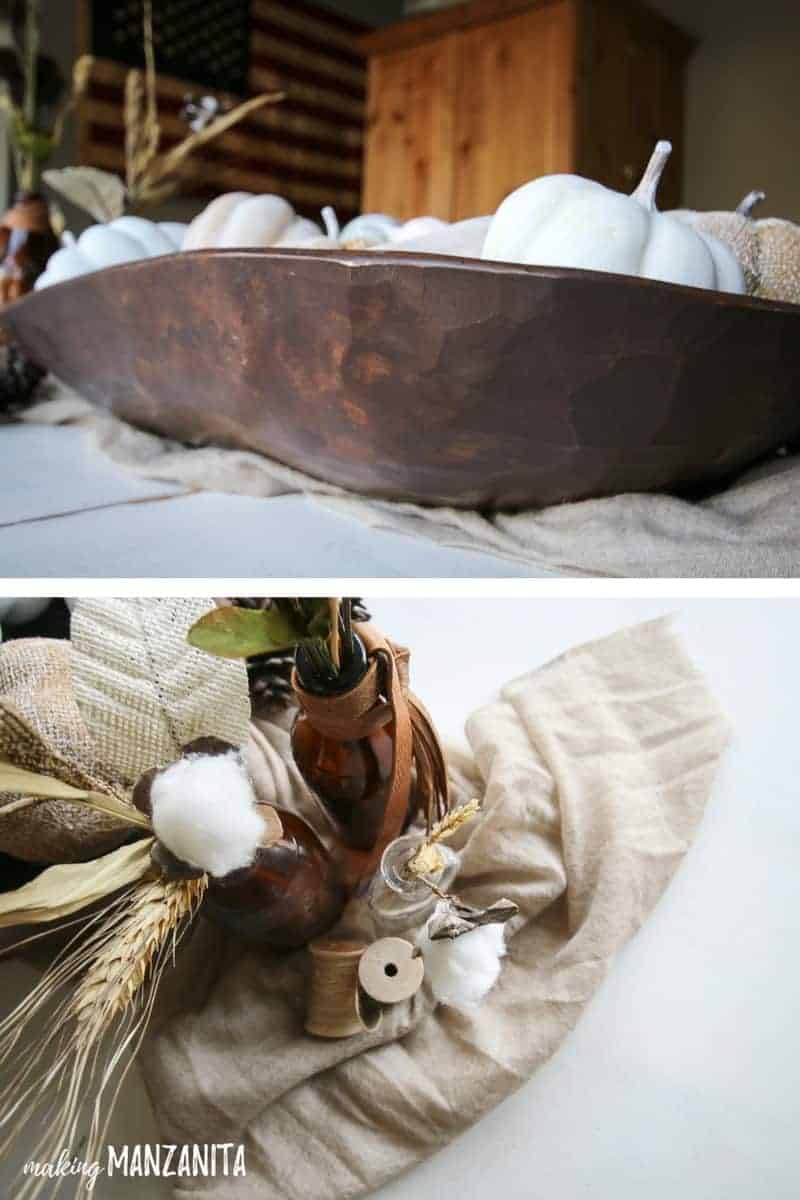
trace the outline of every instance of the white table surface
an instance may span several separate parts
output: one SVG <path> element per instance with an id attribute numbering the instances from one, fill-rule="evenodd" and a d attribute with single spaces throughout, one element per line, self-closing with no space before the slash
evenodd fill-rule
<path id="1" fill-rule="evenodd" d="M 492 555 L 442 547 L 425 538 L 374 529 L 327 509 L 308 496 L 295 495 L 264 499 L 205 492 L 191 493 L 178 486 L 137 478 L 93 449 L 80 429 L 23 425 L 0 425 L 0 577 L 85 578 L 106 577 L 356 577 L 548 577 L 546 573 Z"/>
<path id="2" fill-rule="evenodd" d="M 459 737 L 468 711 L 486 701 L 502 683 L 571 646 L 630 623 L 674 610 L 692 649 L 734 723 L 734 735 L 695 844 L 648 922 L 620 955 L 609 976 L 560 1050 L 521 1090 L 434 1158 L 380 1191 L 381 1200 L 487 1200 L 773 1200 L 795 1200 L 800 1192 L 800 1140 L 795 1129 L 800 1078 L 800 801 L 800 739 L 796 730 L 800 696 L 800 601 L 539 600 L 375 601 L 371 607 L 380 626 L 414 649 L 414 684 L 446 736 Z M 116 1115 L 111 1137 L 115 1143 L 157 1141 L 140 1084 L 131 1085 Z M 94 1194 L 101 1200 L 155 1200 L 170 1193 L 156 1181 L 101 1181 Z M 31 980 L 30 968 L 0 965 L 2 1008 Z M 17 1156 L 0 1165 L 0 1194 L 14 1196 L 19 1160 Z M 242 1181 L 241 1200 L 259 1200 L 258 1192 Z"/>

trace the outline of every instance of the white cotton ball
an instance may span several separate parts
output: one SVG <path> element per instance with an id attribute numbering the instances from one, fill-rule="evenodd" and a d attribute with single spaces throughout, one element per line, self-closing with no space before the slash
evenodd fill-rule
<path id="1" fill-rule="evenodd" d="M 418 942 L 425 964 L 425 976 L 437 1001 L 455 1008 L 470 1010 L 481 1002 L 498 980 L 501 969 L 501 959 L 506 953 L 504 926 L 500 924 L 489 924 L 477 928 L 456 938 L 431 941 L 425 927 Z"/>
<path id="2" fill-rule="evenodd" d="M 218 877 L 251 864 L 264 834 L 264 822 L 257 810 L 255 793 L 239 753 L 233 751 L 224 755 L 188 755 L 155 776 L 151 788 L 152 823 L 156 837 L 177 858 Z"/>

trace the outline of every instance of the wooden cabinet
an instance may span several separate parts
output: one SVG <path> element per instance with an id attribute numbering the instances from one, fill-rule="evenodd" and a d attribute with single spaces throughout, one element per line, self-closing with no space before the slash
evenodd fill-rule
<path id="1" fill-rule="evenodd" d="M 404 21 L 361 39 L 369 60 L 363 211 L 386 211 L 402 219 L 427 213 L 451 220 L 489 213 L 517 186 L 541 174 L 576 171 L 620 190 L 631 190 L 658 137 L 670 138 L 675 150 L 660 192 L 661 207 L 677 207 L 680 199 L 685 64 L 693 45 L 691 39 L 661 17 L 632 0 L 477 0 L 425 17 Z"/>

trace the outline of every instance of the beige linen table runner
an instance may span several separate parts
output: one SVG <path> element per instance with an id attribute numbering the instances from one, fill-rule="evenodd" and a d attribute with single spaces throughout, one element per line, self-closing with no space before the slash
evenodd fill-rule
<path id="1" fill-rule="evenodd" d="M 317 502 L 373 527 L 427 538 L 452 549 L 477 550 L 558 574 L 622 577 L 791 577 L 800 576 L 800 456 L 774 458 L 742 474 L 726 488 L 698 502 L 663 494 L 629 494 L 514 513 L 488 515 L 475 511 L 370 500 L 325 483 L 256 453 L 215 448 L 193 448 L 137 430 L 93 406 L 59 383 L 50 385 L 51 398 L 29 410 L 23 417 L 29 422 L 82 425 L 97 445 L 119 465 L 144 477 L 184 484 L 187 488 L 262 497 L 299 493 L 315 496 Z"/>
<path id="2" fill-rule="evenodd" d="M 573 650 L 505 686 L 498 698 L 471 716 L 466 728 L 470 752 L 451 757 L 452 782 L 459 798 L 482 797 L 485 816 L 464 838 L 462 871 L 456 886 L 463 898 L 480 905 L 505 895 L 519 904 L 500 981 L 481 1006 L 469 1014 L 435 1005 L 425 988 L 412 1002 L 389 1009 L 378 1032 L 330 1042 L 302 1033 L 308 957 L 304 951 L 278 956 L 243 950 L 202 921 L 166 988 L 158 1025 L 143 1052 L 143 1066 L 163 1141 L 171 1143 L 245 1143 L 248 1177 L 177 1179 L 174 1194 L 182 1200 L 335 1200 L 364 1195 L 444 1145 L 527 1079 L 563 1041 L 608 970 L 614 955 L 650 912 L 687 851 L 704 808 L 728 734 L 727 722 L 668 621 L 658 619 Z M 261 788 L 309 814 L 313 804 L 288 760 L 285 731 L 264 723 L 254 730 L 248 753 Z M 359 901 L 344 918 L 371 933 L 369 913 Z"/>

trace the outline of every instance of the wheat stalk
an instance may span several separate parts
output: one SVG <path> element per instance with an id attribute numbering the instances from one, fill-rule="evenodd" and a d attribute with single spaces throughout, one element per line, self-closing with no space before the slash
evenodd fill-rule
<path id="1" fill-rule="evenodd" d="M 157 76 L 153 24 L 152 0 L 144 0 L 143 15 L 143 33 L 145 72 L 133 68 L 126 76 L 124 106 L 126 186 L 129 203 L 138 208 L 159 203 L 172 195 L 178 188 L 177 174 L 192 153 L 259 109 L 284 99 L 284 92 L 265 93 L 245 100 L 229 111 L 217 116 L 206 128 L 189 133 L 182 141 L 160 154 L 161 135 L 157 99 Z"/>
<path id="2" fill-rule="evenodd" d="M 207 876 L 195 879 L 168 881 L 162 878 L 140 886 L 128 913 L 113 937 L 97 956 L 75 993 L 71 1010 L 82 1037 L 88 1029 L 93 1037 L 102 1031 L 131 1003 L 147 977 L 156 956 L 184 922 L 192 917 L 197 910 L 207 887 Z"/>
<path id="3" fill-rule="evenodd" d="M 480 800 L 474 799 L 466 804 L 447 813 L 443 819 L 434 825 L 425 840 L 405 866 L 404 870 L 408 875 L 418 878 L 435 874 L 444 864 L 437 847 L 439 842 L 446 840 L 453 836 L 459 828 L 474 818 L 480 810 Z"/>
<path id="4" fill-rule="evenodd" d="M 89 921 L 54 963 L 28 998 L 0 1024 L 0 1062 L 9 1059 L 27 1025 L 62 993 L 62 1000 L 48 1016 L 48 1028 L 36 1038 L 13 1077 L 0 1092 L 0 1128 L 9 1132 L 0 1149 L 1 1159 L 18 1132 L 43 1108 L 45 1132 L 33 1152 L 34 1160 L 53 1161 L 61 1148 L 75 1144 L 80 1116 L 89 1094 L 94 1093 L 91 1126 L 85 1150 L 87 1162 L 96 1158 L 105 1137 L 119 1092 L 146 1034 L 163 971 L 173 959 L 179 941 L 197 911 L 207 888 L 207 876 L 196 879 L 171 881 L 162 878 L 140 882 Z M 46 1184 L 46 1179 L 31 1177 L 22 1185 L 18 1200 L 33 1200 Z M 106 1095 L 113 1084 L 113 1092 L 106 1103 Z"/>

